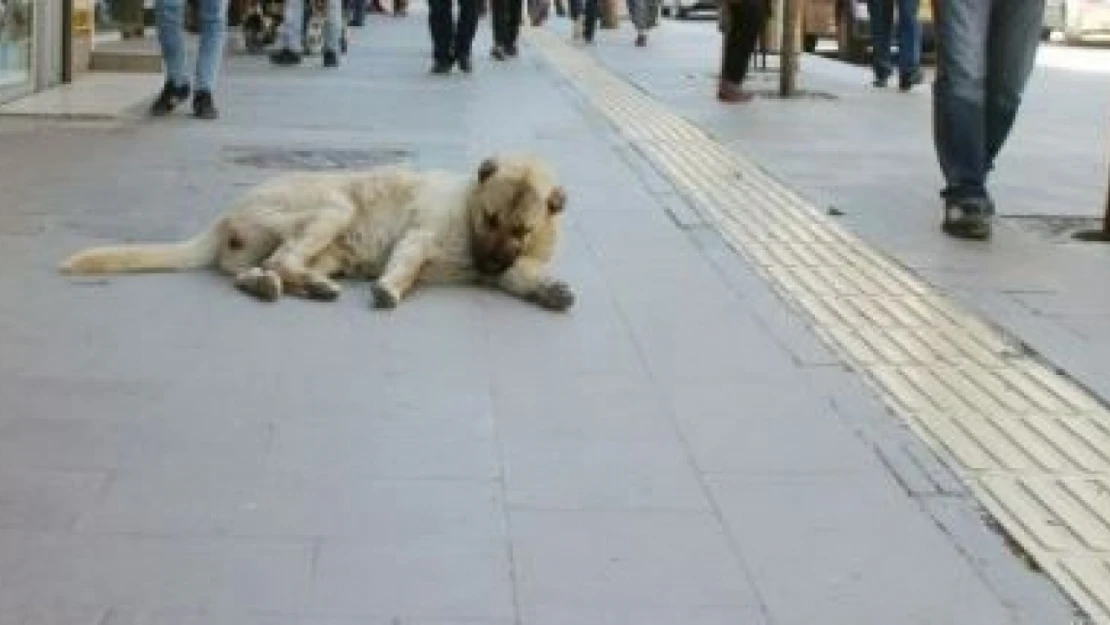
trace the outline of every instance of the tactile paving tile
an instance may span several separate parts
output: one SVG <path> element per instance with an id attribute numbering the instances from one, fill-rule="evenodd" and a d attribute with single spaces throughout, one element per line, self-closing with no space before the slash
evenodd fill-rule
<path id="1" fill-rule="evenodd" d="M 891 408 L 940 455 L 950 459 L 982 503 L 1012 539 L 1086 611 L 1093 622 L 1110 625 L 1110 414 L 1097 398 L 1026 353 L 1022 347 L 980 319 L 965 312 L 828 217 L 744 156 L 717 143 L 710 136 L 545 30 L 536 30 L 530 36 L 556 69 L 581 90 L 629 142 L 686 194 L 724 235 L 735 250 L 751 262 L 787 304 L 806 314 L 818 336 L 865 375 Z"/>

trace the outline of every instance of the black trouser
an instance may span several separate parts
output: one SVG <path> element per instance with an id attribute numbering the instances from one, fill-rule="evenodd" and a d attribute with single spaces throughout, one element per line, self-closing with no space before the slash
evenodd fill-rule
<path id="1" fill-rule="evenodd" d="M 515 47 L 518 36 L 522 17 L 523 0 L 491 0 L 491 16 L 494 44 L 503 47 Z"/>
<path id="2" fill-rule="evenodd" d="M 457 25 L 453 16 L 453 0 L 428 0 L 429 8 L 429 25 L 433 42 L 433 57 L 439 63 L 449 63 L 458 59 L 469 59 L 471 55 L 471 47 L 478 21 L 478 0 L 457 0 L 459 5 L 459 13 Z"/>
<path id="3" fill-rule="evenodd" d="M 593 38 L 600 15 L 600 11 L 599 0 L 569 0 L 570 16 L 571 20 L 576 20 L 581 16 L 583 20 L 583 35 L 588 41 Z"/>
<path id="4" fill-rule="evenodd" d="M 729 12 L 728 27 L 723 36 L 722 68 L 721 75 L 722 79 L 738 85 L 744 81 L 758 38 L 764 27 L 767 14 L 766 0 L 729 0 L 722 5 Z"/>

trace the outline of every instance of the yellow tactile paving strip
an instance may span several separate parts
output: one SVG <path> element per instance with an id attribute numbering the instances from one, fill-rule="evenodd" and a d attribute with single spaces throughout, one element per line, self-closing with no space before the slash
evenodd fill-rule
<path id="1" fill-rule="evenodd" d="M 1097 398 L 1032 357 L 992 327 L 958 309 L 922 281 L 878 253 L 753 164 L 599 65 L 595 60 L 545 30 L 532 29 L 530 38 L 552 64 L 583 92 L 622 134 L 692 199 L 738 251 L 759 269 L 787 303 L 804 313 L 823 340 L 867 377 L 891 408 L 937 451 L 953 461 L 974 493 L 1017 543 L 1098 623 L 1110 624 L 1110 414 Z"/>

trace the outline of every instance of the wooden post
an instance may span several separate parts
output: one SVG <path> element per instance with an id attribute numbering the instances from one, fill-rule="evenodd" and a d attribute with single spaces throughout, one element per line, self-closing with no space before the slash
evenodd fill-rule
<path id="1" fill-rule="evenodd" d="M 781 17 L 782 33 L 780 40 L 780 96 L 786 98 L 795 95 L 797 87 L 798 56 L 800 47 L 798 39 L 799 33 L 799 11 L 801 0 L 783 0 Z"/>

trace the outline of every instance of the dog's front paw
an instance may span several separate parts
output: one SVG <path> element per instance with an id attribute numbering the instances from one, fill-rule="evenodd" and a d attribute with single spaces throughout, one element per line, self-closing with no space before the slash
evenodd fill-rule
<path id="1" fill-rule="evenodd" d="M 236 276 L 235 284 L 238 289 L 263 301 L 272 302 L 281 297 L 283 289 L 283 283 L 276 272 L 258 267 L 254 267 L 243 272 Z"/>
<path id="2" fill-rule="evenodd" d="M 564 311 L 570 308 L 575 302 L 575 296 L 568 284 L 561 281 L 553 281 L 543 285 L 533 294 L 532 299 L 541 306 L 547 309 L 557 311 Z"/>
<path id="3" fill-rule="evenodd" d="M 399 302 L 399 298 L 395 293 L 385 286 L 378 282 L 374 282 L 371 286 L 373 297 L 373 304 L 375 308 L 382 309 L 388 309 L 395 308 Z"/>

